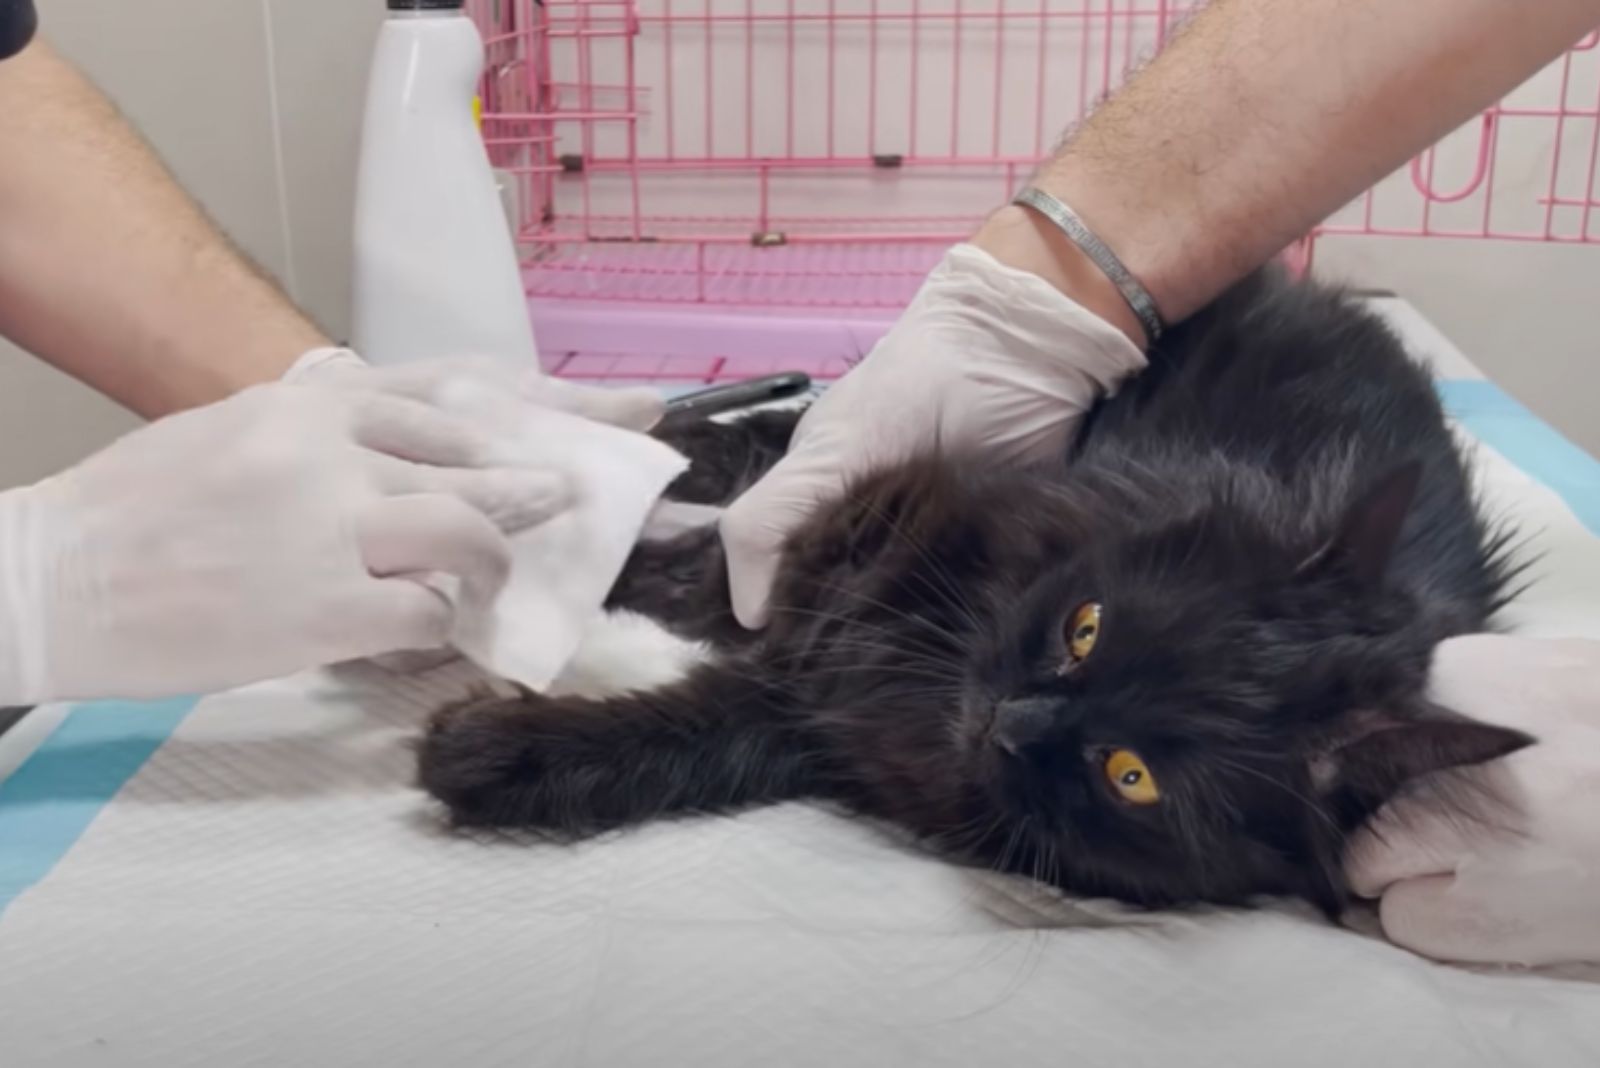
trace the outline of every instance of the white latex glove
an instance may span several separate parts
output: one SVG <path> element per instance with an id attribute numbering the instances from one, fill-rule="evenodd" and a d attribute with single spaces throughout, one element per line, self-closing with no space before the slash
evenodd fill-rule
<path id="1" fill-rule="evenodd" d="M 858 366 L 826 392 L 802 419 L 787 457 L 728 510 L 722 522 L 735 613 L 746 626 L 761 627 L 768 618 L 768 598 L 782 543 L 820 500 L 836 495 L 852 476 L 934 449 L 988 454 L 998 462 L 1023 462 L 1063 451 L 1079 418 L 1098 397 L 1146 364 L 1143 355 L 1125 335 L 1035 275 L 1009 268 L 973 245 L 959 245 L 947 252 L 897 324 Z"/>
<path id="2" fill-rule="evenodd" d="M 1432 675 L 1432 696 L 1441 704 L 1476 719 L 1523 730 L 1540 742 L 1489 766 L 1489 783 L 1506 807 L 1492 809 L 1488 821 L 1453 820 L 1423 799 L 1398 802 L 1386 808 L 1352 844 L 1346 862 L 1353 888 L 1363 896 L 1379 898 L 1383 931 L 1393 942 L 1429 957 L 1458 962 L 1539 965 L 1600 960 L 1600 641 L 1545 641 L 1496 636 L 1474 636 L 1447 641 L 1438 649 Z"/>
<path id="3" fill-rule="evenodd" d="M 426 401 L 470 373 L 457 364 L 417 365 L 393 371 L 375 371 L 344 353 L 317 353 L 304 360 L 291 381 L 252 389 L 220 403 L 141 428 L 70 471 L 32 487 L 0 495 L 0 704 L 105 696 L 142 697 L 205 691 L 389 650 L 438 646 L 452 630 L 452 603 L 414 577 L 446 574 L 485 597 L 505 581 L 509 555 L 505 532 L 536 524 L 566 505 L 565 482 L 549 473 L 483 465 L 496 443 L 494 431 L 447 414 Z"/>
<path id="4" fill-rule="evenodd" d="M 491 462 L 562 472 L 573 492 L 572 508 L 511 538 L 511 572 L 501 590 L 462 589 L 447 576 L 423 577 L 456 608 L 449 647 L 402 650 L 373 658 L 379 666 L 401 674 L 418 674 L 466 654 L 488 673 L 541 690 L 580 640 L 584 620 L 598 610 L 632 545 L 633 512 L 646 496 L 657 495 L 682 461 L 671 450 L 636 433 L 654 426 L 666 409 L 659 390 L 596 388 L 551 378 L 517 363 L 486 357 L 458 357 L 441 364 L 423 363 L 384 370 L 388 387 L 441 407 L 494 434 Z M 285 376 L 290 380 L 359 387 L 372 370 L 346 349 L 310 352 Z"/>
<path id="5" fill-rule="evenodd" d="M 528 403 L 560 410 L 599 422 L 637 431 L 651 430 L 665 412 L 665 397 L 657 390 L 646 387 L 626 389 L 593 387 L 550 377 L 539 370 L 523 371 L 504 360 L 475 356 L 421 362 L 376 370 L 348 349 L 326 348 L 310 351 L 284 374 L 284 381 L 363 388 L 372 373 L 382 376 L 386 390 L 438 405 L 443 398 L 441 390 L 460 384 L 489 386 Z M 508 405 L 513 414 L 526 414 Z"/>

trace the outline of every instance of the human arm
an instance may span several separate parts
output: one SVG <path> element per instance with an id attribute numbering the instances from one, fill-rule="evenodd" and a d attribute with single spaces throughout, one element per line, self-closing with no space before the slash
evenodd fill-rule
<path id="1" fill-rule="evenodd" d="M 1477 813 L 1464 819 L 1455 806 L 1439 808 L 1424 794 L 1390 804 L 1352 844 L 1347 860 L 1351 884 L 1359 894 L 1377 899 L 1383 931 L 1389 939 L 1418 953 L 1447 961 L 1531 965 L 1600 961 L 1600 640 L 1555 641 L 1481 635 L 1449 640 L 1436 651 L 1430 696 L 1440 704 L 1474 718 L 1527 731 L 1538 743 L 1475 774 L 1487 776 Z"/>
<path id="2" fill-rule="evenodd" d="M 328 343 L 322 332 L 222 235 L 107 100 L 41 38 L 0 65 L 0 333 L 142 415 L 154 417 L 216 401 L 250 385 L 275 380 L 306 351 Z"/>
<path id="3" fill-rule="evenodd" d="M 1036 176 L 1034 184 L 1072 206 L 1150 292 L 1167 322 L 1181 320 L 1428 145 L 1528 78 L 1600 22 L 1600 1 L 1542 0 L 1537 6 L 1494 0 L 1312 0 L 1213 0 L 1148 67 L 1092 114 Z M 1004 262 L 1039 274 L 1137 336 L 1116 293 L 1081 281 L 1081 255 L 1027 209 L 1011 207 L 995 214 L 973 239 Z"/>
<path id="4" fill-rule="evenodd" d="M 1170 46 L 1069 136 L 1033 183 L 1071 206 L 1147 289 L 1167 322 L 1183 318 L 1404 160 L 1525 78 L 1600 21 L 1598 0 L 1553 0 L 1533 6 L 1496 0 L 1216 0 L 1181 31 Z M 1079 249 L 1030 209 L 1007 205 L 993 214 L 971 239 L 992 261 L 975 261 L 936 299 L 919 299 L 867 359 L 807 413 L 787 458 L 729 510 L 723 521 L 735 611 L 747 625 L 761 625 L 779 547 L 794 525 L 856 472 L 933 446 L 985 451 L 1000 461 L 1052 453 L 1063 447 L 1079 417 L 1103 390 L 1142 367 L 1143 332 L 1120 293 Z M 1044 281 L 1060 328 L 1015 338 L 988 294 L 1021 287 L 1007 269 Z M 1126 336 L 1121 353 L 1080 317 L 1085 310 Z"/>

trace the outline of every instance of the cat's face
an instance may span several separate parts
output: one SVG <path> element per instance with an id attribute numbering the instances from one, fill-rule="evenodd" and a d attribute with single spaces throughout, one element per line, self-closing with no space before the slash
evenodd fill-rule
<path id="1" fill-rule="evenodd" d="M 1000 862 L 1068 882 L 1075 889 L 1156 905 L 1195 900 L 1237 902 L 1262 893 L 1294 894 L 1334 911 L 1345 899 L 1338 856 L 1346 834 L 1411 777 L 1441 767 L 1482 761 L 1528 744 L 1523 735 L 1446 718 L 1421 698 L 1432 645 L 1410 618 L 1411 604 L 1350 565 L 1352 547 L 1335 544 L 1314 560 L 1286 558 L 1268 539 L 1202 518 L 1101 543 L 1033 584 L 971 665 L 959 732 L 973 776 L 999 816 L 1001 831 L 988 847 L 1013 854 Z"/>

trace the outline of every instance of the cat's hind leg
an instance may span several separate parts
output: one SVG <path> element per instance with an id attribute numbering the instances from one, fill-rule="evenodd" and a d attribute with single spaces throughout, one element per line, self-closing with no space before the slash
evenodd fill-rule
<path id="1" fill-rule="evenodd" d="M 606 609 L 634 612 L 653 619 L 673 633 L 689 639 L 731 646 L 751 645 L 759 636 L 740 627 L 732 613 L 726 562 L 717 528 L 707 527 L 687 532 L 667 541 L 645 541 L 636 546 L 607 598 Z"/>
<path id="2" fill-rule="evenodd" d="M 818 793 L 824 781 L 821 750 L 789 715 L 781 689 L 745 674 L 741 666 L 705 665 L 680 682 L 656 691 L 602 699 L 535 696 L 477 699 L 438 712 L 422 740 L 419 755 L 419 784 L 446 805 L 458 825 L 537 828 L 562 837 L 578 837 L 674 814 L 721 812 Z"/>
<path id="3" fill-rule="evenodd" d="M 726 561 L 716 525 L 705 525 L 663 540 L 643 540 L 635 549 L 609 595 L 606 608 L 634 612 L 656 620 L 676 634 L 695 640 L 742 646 L 752 644 L 756 636 L 739 626 L 731 611 Z M 724 424 L 705 420 L 657 430 L 657 437 L 685 453 L 692 467 L 667 490 L 668 499 L 695 504 L 722 504 L 735 498 L 782 457 L 802 412 L 794 410 L 759 412 Z"/>
<path id="4" fill-rule="evenodd" d="M 669 499 L 699 504 L 726 505 L 752 485 L 784 456 L 802 412 L 798 410 L 760 411 L 741 418 L 724 422 L 704 420 L 658 429 L 654 435 L 688 457 L 692 466 L 666 491 Z"/>

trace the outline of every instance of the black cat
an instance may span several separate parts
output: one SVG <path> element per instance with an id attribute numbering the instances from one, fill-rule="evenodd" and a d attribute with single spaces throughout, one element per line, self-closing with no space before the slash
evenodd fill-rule
<path id="1" fill-rule="evenodd" d="M 749 635 L 731 619 L 721 547 L 710 530 L 639 549 L 613 594 L 613 604 L 652 615 L 679 633 L 715 643 L 720 658 L 661 690 L 606 699 L 484 699 L 440 712 L 420 747 L 420 779 L 462 825 L 525 825 L 572 837 L 678 813 L 719 811 L 794 798 L 825 798 L 905 826 L 950 855 L 1090 893 L 1153 906 L 1288 893 L 1336 914 L 1348 898 L 1339 860 L 1346 836 L 1390 796 L 1428 771 L 1486 761 L 1529 745 L 1527 735 L 1469 721 L 1430 704 L 1423 693 L 1432 650 L 1444 637 L 1483 629 L 1508 594 L 1507 536 L 1484 521 L 1429 379 L 1382 324 L 1340 292 L 1264 273 L 1163 337 L 1143 374 L 1097 408 L 1060 462 L 1014 471 L 960 455 L 931 455 L 857 481 L 788 543 L 768 629 Z M 678 494 L 699 501 L 729 499 L 781 454 L 796 416 L 766 415 L 727 427 L 707 423 L 668 436 L 696 461 Z"/>

